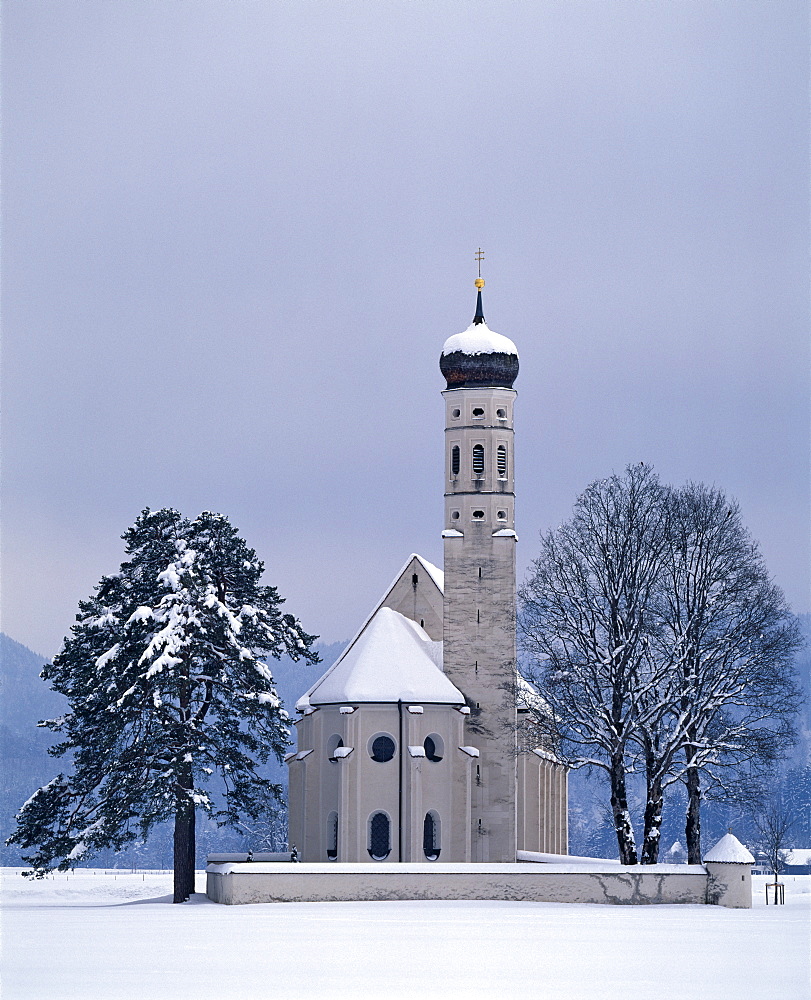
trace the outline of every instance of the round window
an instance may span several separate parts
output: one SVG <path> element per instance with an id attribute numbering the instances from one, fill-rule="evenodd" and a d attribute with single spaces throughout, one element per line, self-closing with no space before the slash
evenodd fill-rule
<path id="1" fill-rule="evenodd" d="M 497 518 L 500 520 L 506 520 L 507 518 L 507 512 L 504 510 L 498 510 L 497 513 Z"/>
<path id="2" fill-rule="evenodd" d="M 496 412 L 497 412 L 497 417 L 500 419 L 506 419 L 506 410 L 503 408 L 498 408 Z"/>
<path id="3" fill-rule="evenodd" d="M 453 418 L 459 418 L 460 416 L 460 409 L 456 408 L 452 409 L 452 414 Z"/>
<path id="4" fill-rule="evenodd" d="M 452 519 L 454 520 L 458 520 L 460 516 L 460 515 L 459 511 L 453 511 L 451 515 Z"/>
<path id="5" fill-rule="evenodd" d="M 373 760 L 377 762 L 388 762 L 394 757 L 396 746 L 392 737 L 386 734 L 380 734 L 372 738 L 369 749 L 370 755 Z"/>

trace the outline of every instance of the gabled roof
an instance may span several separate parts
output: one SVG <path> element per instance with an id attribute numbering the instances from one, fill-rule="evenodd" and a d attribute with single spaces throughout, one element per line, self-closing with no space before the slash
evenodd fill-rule
<path id="1" fill-rule="evenodd" d="M 455 705 L 464 704 L 464 697 L 441 670 L 437 662 L 441 654 L 441 643 L 433 642 L 418 624 L 388 607 L 380 607 L 358 636 L 347 648 L 332 668 L 313 687 L 296 707 L 302 709 L 312 705 L 351 703 L 389 703 L 403 701 Z"/>
<path id="2" fill-rule="evenodd" d="M 331 674 L 364 632 L 371 621 L 384 604 L 399 581 L 415 559 L 421 564 L 441 595 L 444 591 L 444 572 L 417 553 L 412 553 L 407 559 L 379 600 L 359 630 L 339 658 L 316 683 L 312 685 L 296 703 L 296 711 L 303 711 L 310 706 L 309 697 L 322 682 Z"/>

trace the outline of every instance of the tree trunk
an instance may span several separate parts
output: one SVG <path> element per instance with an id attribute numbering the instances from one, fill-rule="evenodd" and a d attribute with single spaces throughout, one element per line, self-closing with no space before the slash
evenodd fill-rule
<path id="1" fill-rule="evenodd" d="M 184 774 L 177 793 L 174 832 L 174 890 L 173 903 L 185 902 L 194 891 L 195 869 L 195 811 L 193 802 L 190 796 L 191 787 L 191 775 Z"/>
<path id="2" fill-rule="evenodd" d="M 660 778 L 649 774 L 647 778 L 647 795 L 644 822 L 644 838 L 641 864 L 657 864 L 661 842 L 661 830 L 663 806 L 663 796 Z"/>
<path id="3" fill-rule="evenodd" d="M 686 773 L 686 783 L 688 800 L 686 818 L 685 836 L 688 856 L 687 864 L 701 864 L 700 819 L 700 775 L 697 767 L 688 767 Z M 692 756 L 692 747 L 687 747 L 688 761 Z"/>
<path id="4" fill-rule="evenodd" d="M 611 803 L 615 829 L 617 837 L 620 863 L 626 865 L 636 865 L 638 861 L 634 832 L 628 809 L 624 762 L 621 755 L 612 759 L 610 772 L 611 784 Z"/>

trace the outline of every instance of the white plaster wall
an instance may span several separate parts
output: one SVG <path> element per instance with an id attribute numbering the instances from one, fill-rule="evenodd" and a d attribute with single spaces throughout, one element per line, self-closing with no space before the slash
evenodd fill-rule
<path id="1" fill-rule="evenodd" d="M 442 593 L 418 559 L 414 557 L 384 599 L 381 606 L 390 608 L 421 625 L 432 640 L 441 641 L 443 637 L 443 600 Z M 416 575 L 416 585 L 413 580 Z"/>
<path id="2" fill-rule="evenodd" d="M 658 866 L 626 868 L 619 866 L 573 872 L 556 865 L 465 865 L 421 864 L 373 867 L 366 865 L 301 865 L 277 863 L 269 873 L 266 865 L 209 865 L 207 895 L 215 901 L 230 904 L 262 902 L 409 899 L 476 899 L 625 904 L 704 904 L 707 900 L 707 871 L 701 866 Z M 720 897 L 719 905 L 739 905 Z"/>
<path id="3" fill-rule="evenodd" d="M 458 749 L 465 741 L 464 716 L 452 706 L 420 705 L 422 712 L 409 712 L 407 703 L 400 710 L 397 704 L 365 704 L 342 707 L 355 709 L 350 713 L 341 713 L 341 706 L 324 706 L 297 721 L 298 754 L 288 762 L 290 773 L 290 842 L 297 847 L 302 862 L 327 861 L 327 820 L 332 810 L 339 813 L 338 860 L 342 862 L 363 862 L 375 865 L 423 859 L 423 824 L 426 811 L 433 810 L 439 815 L 441 834 L 440 856 L 443 860 L 470 861 L 469 815 L 472 758 Z M 373 861 L 368 852 L 368 825 L 371 814 L 383 810 L 391 821 L 391 852 L 385 861 Z M 427 735 L 438 735 L 443 745 L 442 761 L 434 762 L 409 753 L 408 746 L 422 747 Z M 395 742 L 395 755 L 391 761 L 377 762 L 370 756 L 370 743 L 379 734 L 388 734 Z M 332 763 L 327 749 L 334 736 L 340 736 L 345 747 L 353 747 L 352 754 Z M 308 750 L 312 751 L 299 761 L 297 755 Z"/>
<path id="4" fill-rule="evenodd" d="M 707 890 L 708 902 L 732 908 L 752 908 L 751 864 L 708 862 L 704 864 L 709 874 L 709 881 Z"/>

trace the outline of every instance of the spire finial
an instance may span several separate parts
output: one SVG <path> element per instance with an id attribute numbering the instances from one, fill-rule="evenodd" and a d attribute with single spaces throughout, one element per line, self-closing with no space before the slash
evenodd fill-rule
<path id="1" fill-rule="evenodd" d="M 481 275 L 481 263 L 485 258 L 481 247 L 479 247 L 474 259 L 477 261 L 478 269 L 478 276 L 474 283 L 478 290 L 476 311 L 473 322 L 474 324 L 483 324 L 485 321 L 483 313 L 481 289 L 485 286 L 485 282 Z"/>

